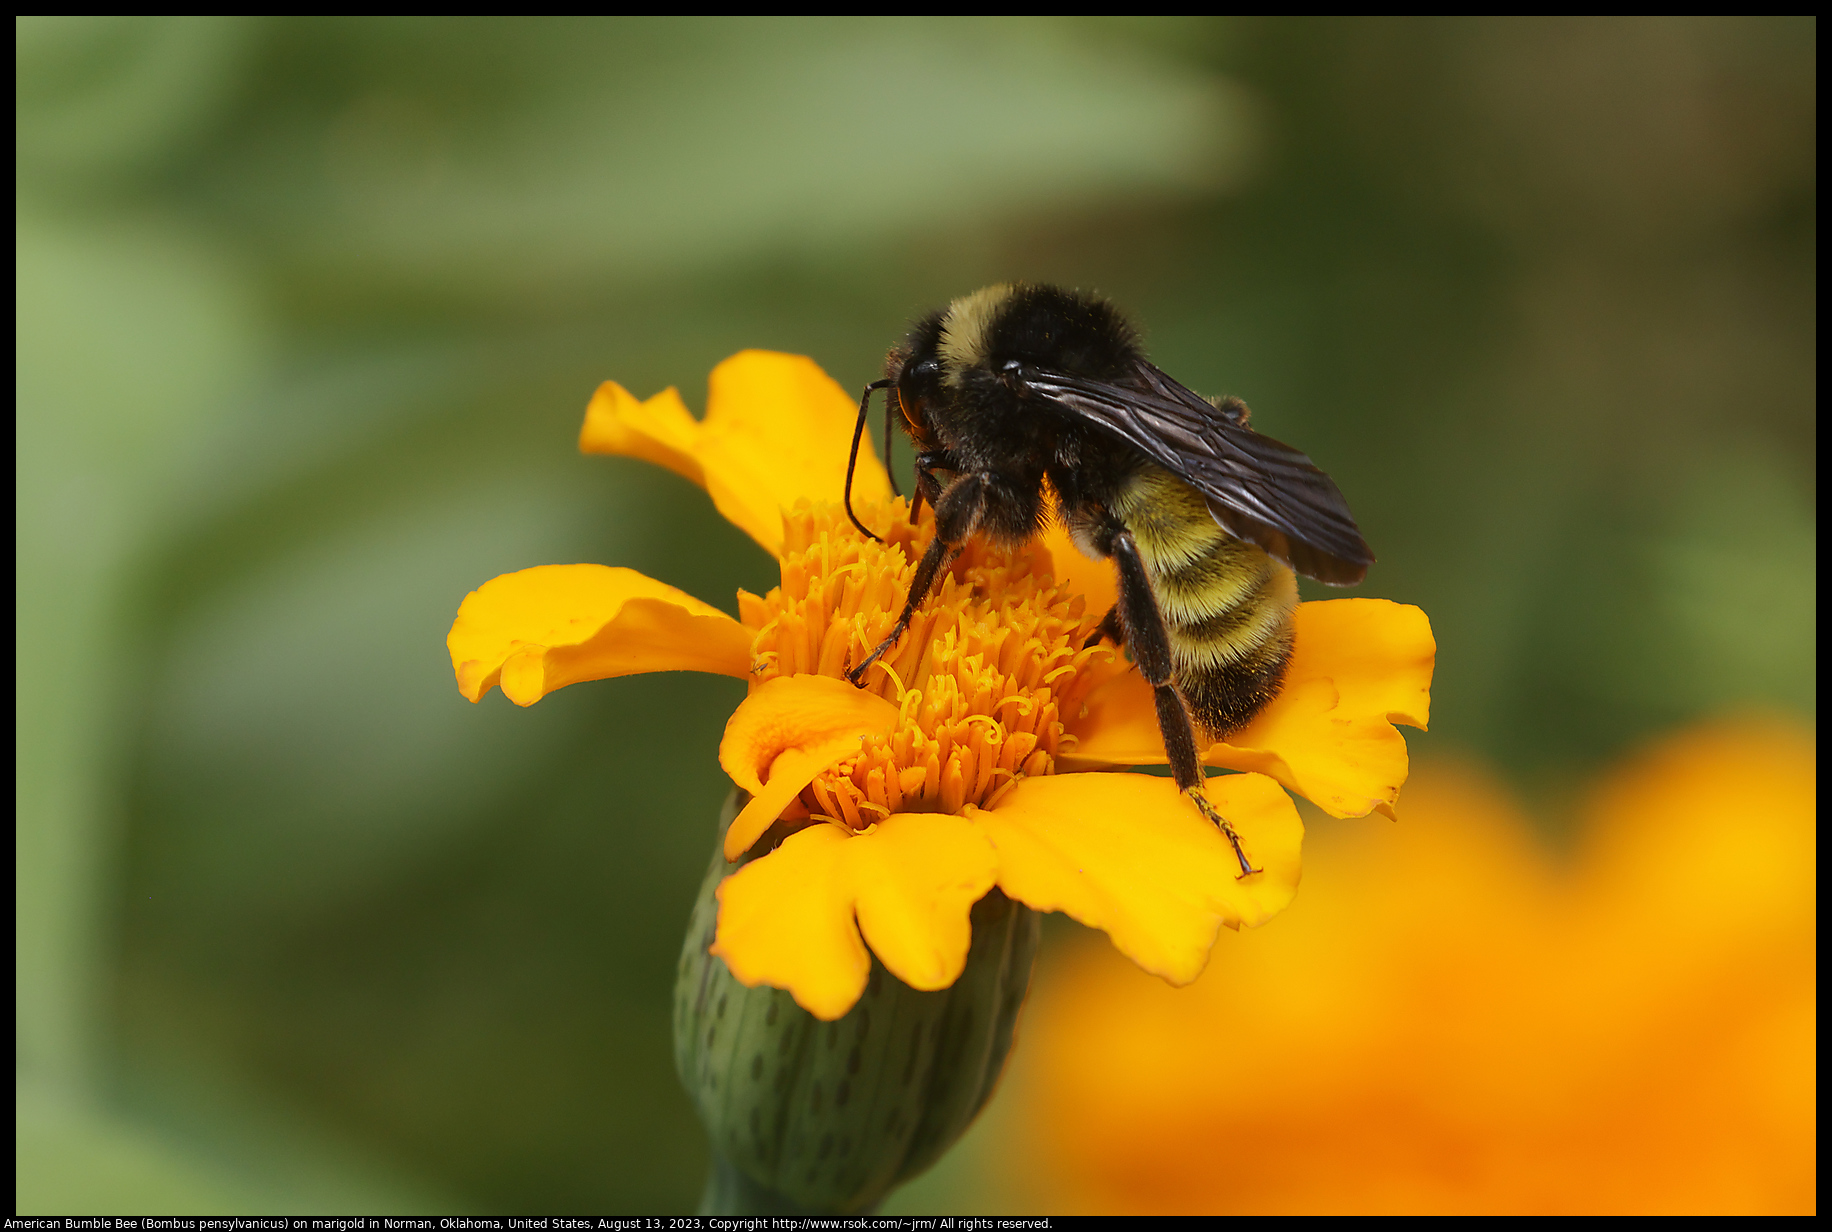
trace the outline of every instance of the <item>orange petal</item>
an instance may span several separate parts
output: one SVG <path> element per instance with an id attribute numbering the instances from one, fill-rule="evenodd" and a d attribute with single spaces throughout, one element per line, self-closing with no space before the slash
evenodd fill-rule
<path id="1" fill-rule="evenodd" d="M 898 721 L 898 707 L 878 695 L 855 688 L 839 678 L 798 674 L 766 681 L 741 703 L 728 722 L 720 748 L 720 763 L 734 783 L 753 796 L 726 833 L 725 853 L 728 860 L 738 859 L 817 775 L 859 748 L 864 735 L 888 733 Z"/>
<path id="2" fill-rule="evenodd" d="M 999 856 L 998 884 L 1011 896 L 1040 911 L 1060 911 L 1107 934 L 1121 951 L 1144 969 L 1181 986 L 1201 973 L 1220 926 L 1259 925 L 1281 910 L 1295 894 L 1301 867 L 1302 825 L 1288 796 L 1272 780 L 1252 773 L 1209 778 L 1206 794 L 1240 835 L 1246 853 L 1259 872 L 1243 879 L 1228 842 L 1169 779 L 1143 775 L 1090 773 L 1021 780 L 990 809 L 970 814 L 985 828 Z"/>
<path id="3" fill-rule="evenodd" d="M 798 1004 L 825 1021 L 839 1018 L 852 1008 L 865 988 L 871 965 L 864 941 L 894 975 L 913 988 L 931 990 L 949 987 L 963 970 L 970 944 L 969 909 L 993 886 L 995 858 L 979 826 L 946 814 L 895 814 L 863 834 L 850 834 L 838 825 L 818 824 L 793 834 L 777 850 L 746 865 L 718 887 L 720 910 L 713 953 L 721 957 L 741 983 L 788 989 Z"/>
<path id="4" fill-rule="evenodd" d="M 573 683 L 645 672 L 688 670 L 743 677 L 749 675 L 752 632 L 725 613 L 677 589 L 629 569 L 589 564 L 540 566 L 498 577 L 466 596 L 447 639 L 460 691 L 474 703 L 496 683 L 517 705 L 528 706 L 549 693 Z"/>
<path id="5" fill-rule="evenodd" d="M 1050 1162 L 1049 1195 L 1063 1208 L 1186 1213 L 1401 1209 L 1451 1212 L 1813 1210 L 1816 1184 L 1816 783 L 1812 730 L 1736 721 L 1669 737 L 1610 774 L 1575 852 L 1552 859 L 1521 808 L 1491 775 L 1455 765 L 1420 766 L 1407 787 L 1405 826 L 1339 826 L 1305 851 L 1305 904 L 1249 945 L 1218 948 L 1211 970 L 1190 990 L 1151 989 L 1105 955 L 1064 955 L 1025 1020 L 1036 1138 L 1011 1140 L 1012 1163 Z"/>
<path id="6" fill-rule="evenodd" d="M 722 361 L 711 373 L 706 420 L 695 423 L 671 388 L 641 404 L 613 382 L 601 387 L 588 409 L 581 440 L 582 451 L 641 457 L 665 466 L 705 486 L 719 511 L 775 556 L 783 545 L 781 512 L 802 499 L 837 503 L 844 493 L 846 465 L 858 404 L 808 357 L 749 349 Z M 852 488 L 855 500 L 879 500 L 891 495 L 886 472 L 867 441 L 862 445 Z"/>
<path id="7" fill-rule="evenodd" d="M 1050 554 L 1053 577 L 1057 584 L 1084 596 L 1086 600 L 1085 612 L 1089 618 L 1097 620 L 1117 602 L 1117 583 L 1114 563 L 1110 560 L 1097 560 L 1087 557 L 1075 545 L 1067 530 L 1058 523 L 1054 523 L 1041 535 L 1041 542 Z"/>
<path id="8" fill-rule="evenodd" d="M 1206 748 L 1206 764 L 1267 774 L 1339 818 L 1379 811 L 1391 817 L 1409 766 L 1405 740 L 1392 724 L 1426 726 L 1435 644 L 1426 615 L 1416 607 L 1370 598 L 1301 603 L 1294 613 L 1295 649 L 1281 694 L 1245 729 Z M 1150 690 L 1135 670 L 1095 688 L 1082 714 L 1067 727 L 1079 740 L 1065 766 L 1165 764 L 1167 760 Z"/>
<path id="9" fill-rule="evenodd" d="M 1585 811 L 1590 817 L 1584 848 L 1590 894 L 1616 918 L 1608 923 L 1625 931 L 1642 931 L 1642 951 L 1694 969 L 1712 960 L 1736 966 L 1723 947 L 1755 943 L 1773 959 L 1792 941 L 1811 936 L 1816 905 L 1816 750 L 1813 731 L 1781 716 L 1748 715 L 1702 724 L 1667 737 L 1620 764 L 1600 785 Z M 1673 974 L 1650 963 L 1643 977 L 1650 982 Z"/>

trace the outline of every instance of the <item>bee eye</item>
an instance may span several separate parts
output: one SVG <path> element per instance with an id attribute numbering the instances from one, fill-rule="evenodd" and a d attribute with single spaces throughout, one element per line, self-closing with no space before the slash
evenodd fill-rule
<path id="1" fill-rule="evenodd" d="M 1017 359 L 1007 359 L 1000 366 L 1000 370 L 1005 373 L 1017 375 L 1022 369 L 1022 362 Z"/>
<path id="2" fill-rule="evenodd" d="M 932 379 L 940 373 L 940 363 L 935 357 L 928 357 L 915 362 L 905 369 L 903 376 L 905 380 L 921 381 Z"/>

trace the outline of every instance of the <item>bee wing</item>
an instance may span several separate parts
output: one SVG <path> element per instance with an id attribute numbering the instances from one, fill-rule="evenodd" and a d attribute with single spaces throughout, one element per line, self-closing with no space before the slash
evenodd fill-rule
<path id="1" fill-rule="evenodd" d="M 1101 381 L 1055 370 L 1027 369 L 1024 380 L 1028 389 L 1110 432 L 1202 492 L 1217 523 L 1236 536 L 1254 543 L 1301 574 L 1336 586 L 1360 583 L 1374 558 L 1336 484 L 1300 451 L 1250 429 L 1239 412 L 1216 407 L 1151 365 L 1142 363 L 1126 383 Z"/>

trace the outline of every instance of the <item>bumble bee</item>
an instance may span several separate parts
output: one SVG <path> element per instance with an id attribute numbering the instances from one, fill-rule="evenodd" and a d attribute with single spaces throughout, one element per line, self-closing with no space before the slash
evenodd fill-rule
<path id="1" fill-rule="evenodd" d="M 1374 559 L 1336 485 L 1302 453 L 1250 428 L 1248 408 L 1237 398 L 1205 400 L 1148 362 L 1126 318 L 1103 299 L 1051 286 L 1018 283 L 990 286 L 925 316 L 887 357 L 885 378 L 865 387 L 847 472 L 846 506 L 855 526 L 876 539 L 851 511 L 850 485 L 872 392 L 889 389 L 916 451 L 913 520 L 925 500 L 935 508 L 936 533 L 919 561 L 901 616 L 888 637 L 847 674 L 853 683 L 904 635 L 916 608 L 973 534 L 1012 548 L 1038 534 L 1051 516 L 1060 518 L 1082 552 L 1116 561 L 1119 598 L 1086 644 L 1105 637 L 1126 648 L 1151 687 L 1174 781 L 1230 841 L 1244 876 L 1255 872 L 1234 830 L 1206 798 L 1194 723 L 1218 739 L 1246 725 L 1278 692 L 1291 653 L 1297 572 L 1334 586 L 1359 583 Z M 886 408 L 886 457 L 893 417 Z"/>

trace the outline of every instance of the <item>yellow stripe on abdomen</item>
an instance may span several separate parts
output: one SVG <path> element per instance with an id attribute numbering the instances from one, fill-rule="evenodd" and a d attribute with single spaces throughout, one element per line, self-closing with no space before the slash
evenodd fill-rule
<path id="1" fill-rule="evenodd" d="M 1202 495 L 1168 471 L 1148 467 L 1131 481 L 1111 509 L 1134 535 L 1167 627 L 1176 682 L 1199 722 L 1217 737 L 1244 725 L 1276 694 L 1291 650 L 1291 615 L 1298 599 L 1295 575 L 1255 545 L 1233 537 L 1216 524 Z"/>

